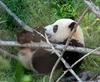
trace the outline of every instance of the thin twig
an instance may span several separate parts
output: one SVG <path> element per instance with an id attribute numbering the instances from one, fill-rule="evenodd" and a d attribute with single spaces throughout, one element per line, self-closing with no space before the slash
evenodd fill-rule
<path id="1" fill-rule="evenodd" d="M 88 10 L 88 8 L 85 9 L 85 10 L 78 21 L 71 33 L 70 33 L 67 41 L 64 48 L 63 49 L 62 53 L 56 62 L 52 70 L 53 70 L 52 73 L 53 74 L 53 73 L 55 70 L 61 59 L 63 55 L 66 50 L 67 46 L 68 48 L 69 43 L 71 40 L 71 38 L 77 27 L 84 16 Z M 50 75 L 52 76 L 54 75 L 52 75 Z"/>
<path id="2" fill-rule="evenodd" d="M 65 66 L 67 68 L 69 72 L 70 71 L 74 77 L 75 76 L 77 80 L 80 82 L 82 82 L 81 79 L 77 76 L 77 74 L 70 68 L 70 65 L 62 57 L 61 60 Z M 58 53 L 58 51 L 53 47 L 53 45 L 50 43 L 50 41 L 48 40 L 48 37 L 45 35 L 46 36 L 46 40 L 48 44 L 51 45 L 52 49 L 58 57 L 60 57 L 60 53 Z M 52 82 L 52 76 L 53 76 L 54 70 L 52 70 L 50 75 L 49 82 Z M 55 68 L 55 67 L 52 67 Z M 55 66 L 55 65 L 54 65 Z"/>
<path id="3" fill-rule="evenodd" d="M 5 19 L 4 21 L 0 21 L 0 24 L 7 22 L 6 21 Z"/>
<path id="4" fill-rule="evenodd" d="M 17 60 L 18 60 L 17 56 L 15 56 L 15 55 L 10 53 L 5 50 L 0 48 L 0 52 L 4 53 L 5 55 Z"/>
<path id="5" fill-rule="evenodd" d="M 72 64 L 71 68 L 72 68 L 78 63 L 91 54 L 96 51 L 100 49 L 100 47 L 99 47 L 95 49 L 85 55 L 78 60 L 73 64 Z M 67 70 L 65 71 L 64 72 L 61 76 L 60 76 L 56 82 L 59 82 L 64 75 L 69 71 Z"/>

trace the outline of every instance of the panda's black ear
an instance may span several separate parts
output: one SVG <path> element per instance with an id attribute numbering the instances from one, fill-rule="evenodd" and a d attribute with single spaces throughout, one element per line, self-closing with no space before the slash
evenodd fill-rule
<path id="1" fill-rule="evenodd" d="M 72 31 L 75 26 L 76 22 L 72 22 L 69 26 L 69 27 L 71 30 Z"/>

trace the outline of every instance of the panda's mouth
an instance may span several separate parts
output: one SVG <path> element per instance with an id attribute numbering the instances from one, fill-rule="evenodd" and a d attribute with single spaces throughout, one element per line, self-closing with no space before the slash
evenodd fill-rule
<path id="1" fill-rule="evenodd" d="M 49 39 L 51 38 L 51 35 L 47 33 L 46 34 Z"/>

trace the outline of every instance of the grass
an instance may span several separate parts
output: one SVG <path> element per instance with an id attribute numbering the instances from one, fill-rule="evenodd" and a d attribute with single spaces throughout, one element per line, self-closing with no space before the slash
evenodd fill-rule
<path id="1" fill-rule="evenodd" d="M 85 40 L 86 47 L 91 48 L 95 48 L 100 46 L 100 26 L 99 25 L 100 19 L 97 18 L 96 15 L 90 12 L 86 14 L 82 22 L 83 32 L 84 32 Z M 100 66 L 100 57 L 95 55 L 96 54 L 91 54 L 91 55 L 86 58 L 85 58 L 84 62 L 81 67 L 81 69 L 93 72 L 100 72 L 100 68 L 99 70 Z"/>

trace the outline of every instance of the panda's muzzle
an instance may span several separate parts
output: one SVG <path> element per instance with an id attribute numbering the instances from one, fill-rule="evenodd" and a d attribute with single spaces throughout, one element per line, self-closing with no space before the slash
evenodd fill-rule
<path id="1" fill-rule="evenodd" d="M 46 27 L 43 29 L 43 30 L 45 34 L 46 34 L 48 38 L 51 38 L 52 34 L 51 36 L 51 32 L 50 34 Z"/>

